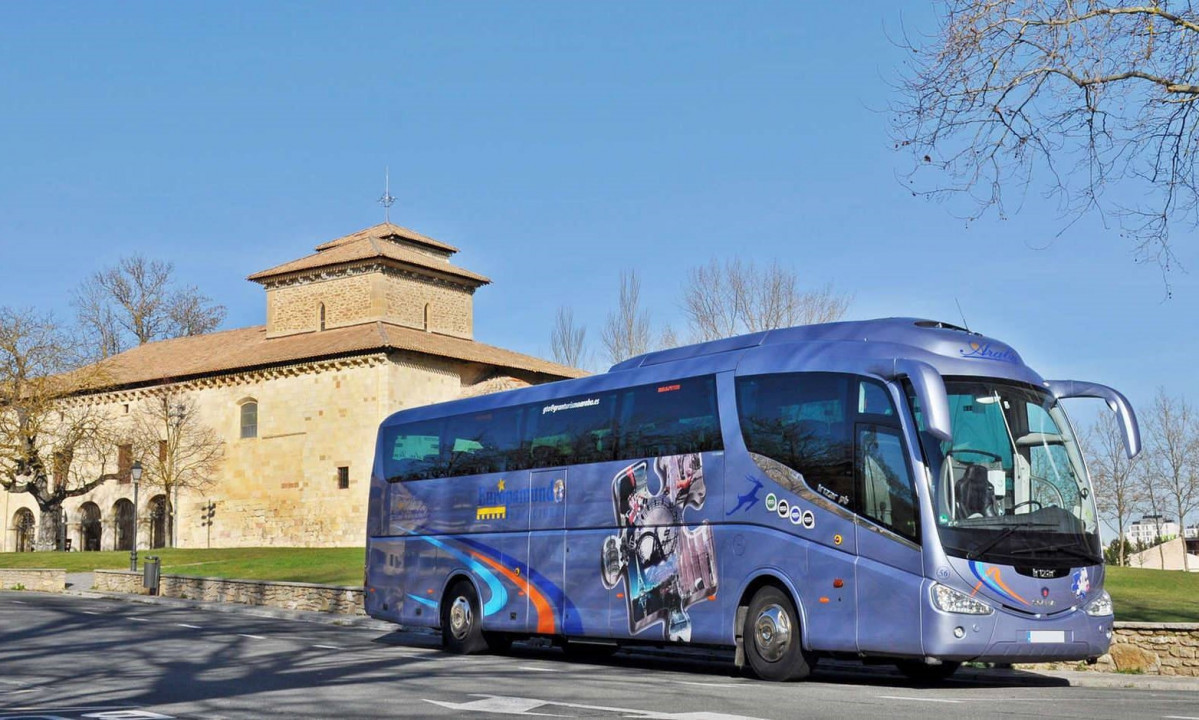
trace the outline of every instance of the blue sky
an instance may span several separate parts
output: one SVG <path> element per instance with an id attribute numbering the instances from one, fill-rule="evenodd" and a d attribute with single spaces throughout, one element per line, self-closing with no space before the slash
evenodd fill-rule
<path id="1" fill-rule="evenodd" d="M 546 356 L 556 307 L 571 306 L 596 348 L 605 313 L 616 304 L 620 271 L 637 267 L 655 321 L 683 329 L 677 304 L 688 267 L 736 256 L 793 267 L 805 282 L 852 294 L 851 319 L 906 314 L 960 322 L 959 304 L 971 328 L 1009 342 L 1042 374 L 1111 383 L 1145 410 L 1159 384 L 1197 403 L 1195 314 L 1199 289 L 1195 274 L 1172 273 L 1173 299 L 1167 301 L 1158 268 L 1136 264 L 1118 232 L 1089 217 L 1066 230 L 1054 206 L 1032 192 L 1016 217 L 964 223 L 943 206 L 912 197 L 899 182 L 908 159 L 891 149 L 886 113 L 902 52 L 888 39 L 900 31 L 899 3 L 351 3 L 0 3 L 0 305 L 37 306 L 70 318 L 69 293 L 90 273 L 134 252 L 175 262 L 179 276 L 229 307 L 228 328 L 264 322 L 264 294 L 246 275 L 310 253 L 315 245 L 382 221 L 383 167 L 391 166 L 392 220 L 462 248 L 455 261 L 494 280 L 475 295 L 478 340 Z M 1178 227 L 1176 249 L 1184 267 L 1199 272 L 1194 230 Z M 911 30 L 933 27 L 928 3 L 905 3 L 902 21 Z"/>

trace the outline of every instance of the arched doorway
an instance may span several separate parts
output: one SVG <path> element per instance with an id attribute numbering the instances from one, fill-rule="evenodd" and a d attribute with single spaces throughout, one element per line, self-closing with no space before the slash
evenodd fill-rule
<path id="1" fill-rule="evenodd" d="M 114 503 L 114 507 L 116 539 L 115 550 L 132 550 L 134 534 L 134 505 L 130 500 L 123 498 Z"/>
<path id="2" fill-rule="evenodd" d="M 93 502 L 86 502 L 80 508 L 81 518 L 82 551 L 99 551 L 101 547 L 102 531 L 101 512 L 98 506 Z"/>
<path id="3" fill-rule="evenodd" d="M 165 548 L 167 535 L 167 504 L 165 495 L 157 495 L 151 499 L 148 505 L 150 517 L 150 548 Z"/>
<path id="4" fill-rule="evenodd" d="M 14 514 L 13 524 L 16 534 L 15 552 L 33 552 L 35 545 L 35 529 L 36 525 L 33 512 L 26 508 L 21 508 Z"/>

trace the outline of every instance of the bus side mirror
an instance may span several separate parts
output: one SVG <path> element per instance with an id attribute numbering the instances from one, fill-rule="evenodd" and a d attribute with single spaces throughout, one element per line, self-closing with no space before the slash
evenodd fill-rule
<path id="1" fill-rule="evenodd" d="M 947 393 L 942 377 L 930 364 L 921 361 L 906 359 L 896 359 L 892 372 L 886 374 L 893 378 L 906 376 L 911 384 L 923 412 L 925 429 L 940 441 L 951 441 L 952 432 Z"/>
<path id="2" fill-rule="evenodd" d="M 1058 400 L 1063 399 L 1089 397 L 1103 399 L 1112 411 L 1116 413 L 1120 419 L 1124 443 L 1127 455 L 1131 459 L 1141 452 L 1141 442 L 1138 424 L 1133 408 L 1125 396 L 1110 387 L 1095 383 L 1067 380 L 1052 380 L 1045 383 L 1048 389 Z"/>

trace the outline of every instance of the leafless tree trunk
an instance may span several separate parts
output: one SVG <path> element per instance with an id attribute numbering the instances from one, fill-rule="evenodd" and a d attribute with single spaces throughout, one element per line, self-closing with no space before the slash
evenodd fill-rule
<path id="1" fill-rule="evenodd" d="M 1199 423 L 1186 399 L 1168 396 L 1163 388 L 1159 388 L 1147 423 L 1148 435 L 1148 461 L 1156 491 L 1168 501 L 1177 515 L 1184 536 L 1187 516 L 1199 506 Z M 1184 538 L 1183 569 L 1189 570 Z"/>
<path id="2" fill-rule="evenodd" d="M 203 490 L 212 486 L 224 457 L 224 442 L 216 431 L 201 420 L 195 401 L 177 390 L 164 390 L 143 401 L 133 416 L 132 444 L 143 465 L 143 482 L 150 487 L 161 489 L 167 500 L 167 543 L 174 546 L 175 502 L 179 490 Z"/>
<path id="3" fill-rule="evenodd" d="M 133 345 L 139 345 L 156 340 L 200 334 L 214 330 L 227 314 L 224 306 L 214 303 L 192 286 L 179 289 L 172 289 L 173 264 L 166 262 L 149 260 L 139 255 L 121 259 L 116 266 L 99 271 L 86 280 L 75 294 L 73 300 L 79 322 L 96 347 L 96 354 L 101 358 L 118 353 Z"/>
<path id="4" fill-rule="evenodd" d="M 1170 243 L 1170 225 L 1179 219 L 1194 228 L 1199 222 L 1199 67 L 1199 13 L 1189 0 L 1130 3 L 1107 0 L 941 0 L 942 20 L 935 35 L 900 41 L 909 59 L 900 87 L 903 99 L 894 109 L 893 132 L 897 147 L 913 153 L 915 164 L 910 178 L 912 193 L 938 199 L 963 198 L 972 220 L 993 208 L 1004 217 L 1012 193 L 1020 201 L 1032 183 L 1041 186 L 1074 219 L 1090 211 L 1118 217 L 1125 235 L 1134 242 L 1138 258 L 1156 261 L 1166 273 L 1174 258 Z"/>
<path id="5" fill-rule="evenodd" d="M 551 332 L 551 351 L 555 362 L 572 367 L 582 367 L 586 361 L 585 354 L 585 341 L 586 331 L 585 327 L 575 324 L 572 310 L 565 307 L 559 307 L 555 319 L 555 324 Z"/>
<path id="6" fill-rule="evenodd" d="M 690 271 L 683 296 L 683 308 L 693 340 L 699 342 L 729 337 L 740 334 L 791 326 L 835 321 L 843 317 L 849 305 L 849 297 L 834 292 L 830 285 L 814 291 L 801 292 L 796 274 L 779 266 L 777 262 L 760 269 L 755 263 L 735 259 L 724 263 L 714 260 Z"/>
<path id="7" fill-rule="evenodd" d="M 608 314 L 607 320 L 601 334 L 601 339 L 611 363 L 617 363 L 649 351 L 650 333 L 649 312 L 640 308 L 640 280 L 635 269 L 621 273 L 619 302 L 617 310 Z"/>
<path id="8" fill-rule="evenodd" d="M 1135 513 L 1140 512 L 1144 502 L 1143 490 L 1137 479 L 1137 471 L 1143 454 L 1129 460 L 1124 447 L 1122 431 L 1115 413 L 1103 413 L 1085 435 L 1085 447 L 1091 457 L 1090 468 L 1095 488 L 1097 505 L 1102 513 L 1115 521 L 1118 534 L 1118 564 L 1126 566 L 1124 530 Z"/>
<path id="9" fill-rule="evenodd" d="M 77 344 L 48 316 L 39 315 L 32 310 L 20 311 L 0 307 L 0 490 L 30 494 L 40 510 L 36 548 L 43 551 L 57 548 L 63 501 L 87 493 L 113 476 L 117 453 L 116 440 L 107 417 L 81 394 L 103 383 L 96 367 L 71 370 L 76 364 Z"/>

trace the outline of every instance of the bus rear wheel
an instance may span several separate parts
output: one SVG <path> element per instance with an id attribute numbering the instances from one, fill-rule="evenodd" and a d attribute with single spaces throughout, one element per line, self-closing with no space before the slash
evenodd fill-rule
<path id="1" fill-rule="evenodd" d="M 477 594 L 471 584 L 464 580 L 458 580 L 444 597 L 441 612 L 443 646 L 448 651 L 459 654 L 471 654 L 481 652 L 488 647 L 483 635 Z"/>
<path id="2" fill-rule="evenodd" d="M 750 602 L 743 632 L 745 655 L 751 670 L 761 679 L 771 681 L 788 681 L 800 679 L 810 675 L 814 659 L 802 648 L 801 628 L 794 604 L 786 594 L 776 587 L 766 586 L 757 591 Z"/>

